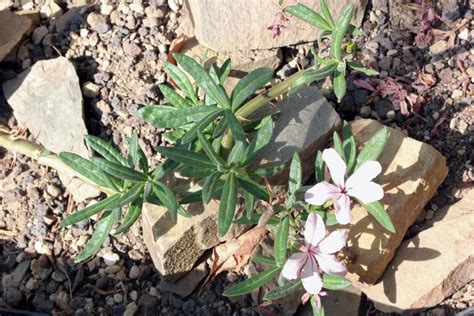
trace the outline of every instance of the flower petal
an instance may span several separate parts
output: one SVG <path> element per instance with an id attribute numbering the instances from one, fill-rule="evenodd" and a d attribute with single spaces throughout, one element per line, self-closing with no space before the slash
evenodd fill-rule
<path id="1" fill-rule="evenodd" d="M 318 266 L 315 257 L 311 256 L 303 267 L 301 275 L 301 280 L 304 288 L 308 293 L 316 295 L 321 291 L 323 284 L 321 277 L 318 270 Z"/>
<path id="2" fill-rule="evenodd" d="M 326 233 L 325 225 L 320 215 L 311 212 L 308 216 L 305 226 L 304 236 L 305 242 L 308 248 L 313 248 L 317 246 L 321 240 L 325 237 Z"/>
<path id="3" fill-rule="evenodd" d="M 343 248 L 346 243 L 348 237 L 348 233 L 345 231 L 338 230 L 331 233 L 327 236 L 319 243 L 318 248 L 321 253 L 330 254 L 332 254 L 338 251 L 342 248 Z"/>
<path id="4" fill-rule="evenodd" d="M 295 253 L 290 256 L 287 260 L 282 270 L 282 275 L 287 279 L 292 280 L 297 279 L 300 273 L 300 271 L 304 264 L 307 258 L 307 254 L 300 252 L 299 253 Z"/>
<path id="5" fill-rule="evenodd" d="M 337 186 L 344 187 L 344 180 L 346 172 L 346 165 L 342 158 L 340 157 L 334 149 L 330 148 L 324 150 L 322 157 L 329 169 L 333 181 Z"/>
<path id="6" fill-rule="evenodd" d="M 371 181 L 382 171 L 382 167 L 378 161 L 367 161 L 359 167 L 347 180 L 345 184 L 347 189 L 354 188 L 358 188 L 356 187 L 362 186 Z"/>
<path id="7" fill-rule="evenodd" d="M 373 182 L 369 182 L 362 185 L 364 186 L 359 186 L 352 188 L 348 190 L 348 194 L 358 199 L 363 203 L 365 204 L 380 200 L 383 198 L 384 194 L 383 188 L 380 185 Z"/>
<path id="8" fill-rule="evenodd" d="M 346 274 L 347 273 L 347 269 L 344 264 L 337 259 L 335 255 L 331 254 L 316 254 L 315 256 L 320 268 L 325 272 L 331 274 L 342 275 L 342 276 Z"/>
<path id="9" fill-rule="evenodd" d="M 335 201 L 334 206 L 335 204 L 335 214 L 337 222 L 344 225 L 349 224 L 352 220 L 352 216 L 350 206 L 350 199 L 348 195 L 343 193 L 339 199 Z"/>
<path id="10" fill-rule="evenodd" d="M 339 188 L 327 182 L 320 182 L 306 191 L 304 197 L 305 201 L 311 204 L 316 205 L 322 205 L 329 200 L 335 200 L 339 197 L 341 193 Z"/>

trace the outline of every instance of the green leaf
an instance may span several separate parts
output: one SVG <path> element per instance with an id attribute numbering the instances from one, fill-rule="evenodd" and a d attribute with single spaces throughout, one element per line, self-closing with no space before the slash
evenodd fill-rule
<path id="1" fill-rule="evenodd" d="M 224 236 L 229 229 L 233 219 L 237 202 L 237 181 L 234 173 L 230 173 L 228 177 L 225 181 L 221 196 L 219 208 L 218 219 L 218 228 L 219 236 Z"/>
<path id="2" fill-rule="evenodd" d="M 335 94 L 338 100 L 338 102 L 341 102 L 346 93 L 347 87 L 347 85 L 345 77 L 345 72 L 343 72 L 336 70 L 334 73 L 334 77 L 333 81 L 334 89 Z"/>
<path id="3" fill-rule="evenodd" d="M 312 69 L 305 70 L 303 74 L 297 79 L 293 83 L 289 95 L 292 96 L 296 94 L 304 88 L 313 82 L 324 79 L 328 76 L 333 74 L 337 67 L 337 62 L 332 62 L 323 67 L 316 70 Z"/>
<path id="4" fill-rule="evenodd" d="M 124 157 L 120 153 L 117 149 L 102 139 L 91 135 L 85 135 L 85 139 L 87 143 L 92 149 L 98 153 L 104 158 L 112 162 L 124 165 L 126 165 L 126 161 Z"/>
<path id="5" fill-rule="evenodd" d="M 372 202 L 367 204 L 363 204 L 360 200 L 357 201 L 378 221 L 382 227 L 383 227 L 388 231 L 394 234 L 396 230 L 391 219 L 389 215 L 385 210 L 382 204 L 378 201 Z"/>
<path id="6" fill-rule="evenodd" d="M 251 219 L 254 212 L 255 206 L 255 202 L 256 200 L 254 195 L 249 192 L 244 190 L 243 193 L 244 200 L 246 211 L 246 217 L 247 219 Z"/>
<path id="7" fill-rule="evenodd" d="M 334 21 L 329 9 L 327 5 L 325 0 L 320 0 L 320 7 L 322 14 L 324 18 L 328 23 L 331 28 L 331 31 L 334 26 Z"/>
<path id="8" fill-rule="evenodd" d="M 319 150 L 316 157 L 315 162 L 315 174 L 316 182 L 321 182 L 325 180 L 325 163 L 322 157 L 322 152 Z"/>
<path id="9" fill-rule="evenodd" d="M 214 130 L 212 137 L 215 138 L 216 138 L 222 135 L 225 131 L 228 126 L 227 123 L 228 122 L 224 119 L 223 119 L 219 121 L 215 129 Z"/>
<path id="10" fill-rule="evenodd" d="M 333 136 L 334 148 L 335 150 L 341 158 L 345 161 L 344 149 L 343 148 L 342 142 L 339 135 L 338 135 L 337 131 L 334 131 Z"/>
<path id="11" fill-rule="evenodd" d="M 79 211 L 77 211 L 68 216 L 63 220 L 61 222 L 59 226 L 63 228 L 77 223 L 86 219 L 107 208 L 120 197 L 120 194 L 115 194 L 100 201 Z"/>
<path id="12" fill-rule="evenodd" d="M 315 295 L 312 295 L 310 301 L 312 309 L 312 315 L 315 316 L 325 316 L 325 312 L 323 307 L 319 308 L 318 305 L 317 299 Z"/>
<path id="13" fill-rule="evenodd" d="M 200 106 L 178 109 L 174 107 L 159 105 L 153 105 L 151 106 L 147 106 L 137 111 L 137 115 L 144 120 L 157 128 L 175 128 L 199 121 L 214 113 L 220 109 L 214 106 Z"/>
<path id="14" fill-rule="evenodd" d="M 214 193 L 216 189 L 216 184 L 217 184 L 220 177 L 221 177 L 221 173 L 217 172 L 214 172 L 206 178 L 204 184 L 203 183 L 202 195 L 202 199 L 205 204 L 208 204 L 214 195 Z"/>
<path id="15" fill-rule="evenodd" d="M 313 10 L 302 4 L 295 4 L 297 5 L 287 6 L 284 10 L 284 12 L 288 13 L 302 20 L 319 29 L 324 30 L 331 30 L 331 26 L 321 15 L 317 13 Z"/>
<path id="16" fill-rule="evenodd" d="M 244 130 L 240 122 L 237 118 L 234 113 L 233 114 L 230 110 L 226 110 L 225 113 L 225 118 L 227 122 L 229 128 L 236 142 L 239 142 L 246 143 L 246 139 Z"/>
<path id="17" fill-rule="evenodd" d="M 245 159 L 241 165 L 245 165 L 253 161 L 261 152 L 266 145 L 271 141 L 273 133 L 273 122 L 270 116 L 263 118 L 260 124 L 257 133 L 255 137 L 248 147 L 246 152 Z"/>
<path id="18" fill-rule="evenodd" d="M 105 212 L 102 217 L 94 227 L 94 232 L 91 238 L 82 251 L 75 257 L 74 261 L 76 264 L 84 261 L 90 258 L 99 251 L 102 246 L 106 240 L 115 222 L 117 221 L 120 214 L 120 209 L 116 209 L 114 210 Z"/>
<path id="19" fill-rule="evenodd" d="M 193 77 L 197 85 L 198 85 L 223 108 L 230 108 L 230 104 L 229 99 L 222 87 L 217 85 L 203 67 L 191 58 L 182 54 L 173 54 L 174 57 L 177 61 L 180 66 Z"/>
<path id="20" fill-rule="evenodd" d="M 223 110 L 219 109 L 209 114 L 193 125 L 193 126 L 186 134 L 182 139 L 182 144 L 186 144 L 194 140 L 197 136 L 197 132 L 198 130 L 202 131 L 214 122 L 215 119 L 223 114 Z M 215 137 L 217 136 L 212 136 Z"/>
<path id="21" fill-rule="evenodd" d="M 258 263 L 272 266 L 276 266 L 276 263 L 274 259 L 272 258 L 260 255 L 255 255 L 251 257 L 251 259 L 252 261 Z"/>
<path id="22" fill-rule="evenodd" d="M 351 4 L 346 7 L 337 20 L 333 29 L 331 47 L 331 55 L 339 61 L 343 60 L 342 59 L 342 43 L 345 36 L 347 32 L 355 10 L 355 5 Z"/>
<path id="23" fill-rule="evenodd" d="M 123 166 L 119 164 L 113 163 L 102 158 L 92 157 L 91 160 L 95 165 L 105 172 L 116 177 L 121 179 L 126 180 L 133 182 L 142 182 L 147 180 L 146 175 L 133 169 Z"/>
<path id="24" fill-rule="evenodd" d="M 233 90 L 231 99 L 232 101 L 232 111 L 236 111 L 243 103 L 246 99 L 253 95 L 257 90 L 261 88 L 271 80 L 273 76 L 273 70 L 269 68 L 259 68 L 254 70 L 242 78 L 238 83 Z"/>
<path id="25" fill-rule="evenodd" d="M 135 185 L 131 188 L 131 189 L 119 194 L 119 198 L 113 202 L 106 208 L 109 209 L 113 209 L 120 208 L 134 201 L 143 193 L 144 187 L 144 183 L 139 183 Z"/>
<path id="26" fill-rule="evenodd" d="M 211 169 L 211 170 L 216 168 L 209 158 L 203 154 L 194 152 L 186 149 L 173 147 L 156 147 L 155 150 L 165 156 L 175 161 L 201 169 Z"/>
<path id="27" fill-rule="evenodd" d="M 164 84 L 159 84 L 159 88 L 163 95 L 166 101 L 167 101 L 176 108 L 183 109 L 191 107 L 191 104 L 184 98 L 180 95 L 173 89 Z"/>
<path id="28" fill-rule="evenodd" d="M 143 203 L 143 199 L 136 199 L 136 200 L 132 202 L 128 209 L 127 213 L 123 221 L 122 225 L 120 225 L 114 233 L 114 235 L 118 235 L 122 234 L 130 229 L 135 222 L 137 221 L 141 214 Z"/>
<path id="29" fill-rule="evenodd" d="M 156 182 L 154 183 L 153 184 L 153 191 L 163 204 L 168 210 L 172 219 L 176 221 L 178 209 L 179 206 L 176 200 L 176 198 L 174 194 L 167 186 L 160 182 Z"/>
<path id="30" fill-rule="evenodd" d="M 135 169 L 135 167 L 138 161 L 139 157 L 139 155 L 138 134 L 133 132 L 131 137 L 128 141 L 128 149 L 129 153 L 128 158 L 128 166 L 133 169 Z"/>
<path id="31" fill-rule="evenodd" d="M 195 105 L 199 104 L 198 103 L 198 99 L 194 91 L 193 85 L 191 83 L 189 79 L 184 72 L 182 72 L 179 68 L 172 64 L 167 62 L 163 62 L 162 64 L 165 71 L 171 78 L 176 84 L 179 88 L 188 98 L 192 100 Z"/>
<path id="32" fill-rule="evenodd" d="M 222 159 L 217 153 L 216 154 L 210 143 L 202 133 L 201 131 L 197 130 L 197 132 L 198 138 L 201 144 L 203 149 L 207 156 L 215 165 L 221 167 L 219 168 L 223 168 L 225 167 L 225 163 Z"/>
<path id="33" fill-rule="evenodd" d="M 289 171 L 289 176 L 288 191 L 289 195 L 292 195 L 301 187 L 302 183 L 302 169 L 301 160 L 297 152 L 295 152 L 292 158 Z"/>
<path id="34" fill-rule="evenodd" d="M 345 288 L 351 285 L 352 283 L 351 281 L 339 275 L 335 275 L 324 273 L 322 277 L 323 281 L 323 286 L 325 289 L 332 290 L 340 290 Z"/>
<path id="35" fill-rule="evenodd" d="M 334 214 L 330 213 L 327 211 L 311 211 L 318 214 L 319 214 L 323 220 L 326 226 L 332 226 L 338 224 L 336 217 Z"/>
<path id="36" fill-rule="evenodd" d="M 179 174 L 184 177 L 189 178 L 197 178 L 199 179 L 208 177 L 210 174 L 216 170 L 215 166 L 214 169 L 202 169 L 194 167 L 189 165 L 186 165 L 179 169 Z"/>
<path id="37" fill-rule="evenodd" d="M 252 194 L 257 198 L 262 200 L 269 201 L 269 195 L 267 191 L 264 186 L 261 185 L 252 180 L 248 177 L 243 175 L 237 175 L 237 178 L 239 183 L 243 188 L 243 189 Z"/>
<path id="38" fill-rule="evenodd" d="M 246 147 L 244 143 L 242 142 L 236 142 L 233 147 L 230 153 L 229 152 L 228 160 L 227 162 L 229 166 L 232 166 L 242 161 L 245 156 L 246 151 Z"/>
<path id="39" fill-rule="evenodd" d="M 355 171 L 364 163 L 367 161 L 372 160 L 376 161 L 384 149 L 389 137 L 388 130 L 384 127 L 376 132 L 366 144 L 362 149 L 357 157 L 356 162 Z"/>
<path id="40" fill-rule="evenodd" d="M 356 145 L 354 136 L 352 135 L 352 131 L 349 125 L 345 120 L 343 123 L 343 136 L 344 140 L 342 145 L 344 150 L 345 160 L 347 164 L 347 174 L 350 175 L 355 165 L 357 152 L 356 154 Z"/>
<path id="41" fill-rule="evenodd" d="M 368 76 L 375 76 L 379 75 L 379 72 L 373 69 L 364 67 L 363 65 L 350 61 L 346 61 L 347 65 L 352 69 L 358 72 L 366 74 Z"/>
<path id="42" fill-rule="evenodd" d="M 275 238 L 274 249 L 274 256 L 277 266 L 282 267 L 286 260 L 287 251 L 288 247 L 289 223 L 289 216 L 285 216 L 281 221 L 278 227 Z"/>
<path id="43" fill-rule="evenodd" d="M 116 190 L 115 186 L 109 176 L 106 174 L 91 161 L 88 160 L 75 153 L 61 152 L 59 155 L 60 159 L 67 165 L 75 171 L 98 185 Z"/>
<path id="44" fill-rule="evenodd" d="M 257 169 L 251 172 L 250 175 L 251 177 L 262 178 L 270 177 L 275 175 L 284 170 L 285 166 L 283 165 L 276 165 L 278 166 L 274 166 L 262 168 Z"/>
<path id="45" fill-rule="evenodd" d="M 223 85 L 230 73 L 231 69 L 231 59 L 229 58 L 227 58 L 221 66 L 218 71 L 218 75 L 220 83 Z"/>
<path id="46" fill-rule="evenodd" d="M 286 283 L 282 286 L 273 289 L 264 296 L 263 299 L 265 301 L 271 301 L 279 299 L 287 296 L 297 291 L 302 285 L 302 281 L 300 280 L 294 280 Z"/>
<path id="47" fill-rule="evenodd" d="M 250 293 L 254 291 L 270 281 L 280 272 L 281 268 L 279 267 L 274 267 L 270 269 L 265 271 L 264 271 L 257 275 L 241 282 L 224 291 L 223 296 L 230 297 L 239 296 Z"/>

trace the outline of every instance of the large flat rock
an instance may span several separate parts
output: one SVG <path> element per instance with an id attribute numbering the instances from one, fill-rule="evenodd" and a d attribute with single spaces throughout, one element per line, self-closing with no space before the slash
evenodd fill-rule
<path id="1" fill-rule="evenodd" d="M 231 239 L 243 231 L 241 227 L 233 225 L 230 232 L 223 238 L 217 238 L 217 219 L 218 205 L 217 201 L 211 201 L 208 205 L 196 204 L 189 206 L 188 210 L 195 215 L 191 218 L 186 218 L 179 216 L 177 222 L 173 222 L 164 208 L 146 204 L 143 209 L 143 225 L 145 242 L 157 269 L 161 274 L 170 278 L 178 277 L 190 270 L 201 255 L 208 249 L 215 246 L 222 241 Z M 308 87 L 297 96 L 289 98 L 278 106 L 282 111 L 276 122 L 273 139 L 262 155 L 259 163 L 263 165 L 274 164 L 289 164 L 294 152 L 299 152 L 303 162 L 305 180 L 311 175 L 314 169 L 314 159 L 318 149 L 320 149 L 329 141 L 333 131 L 339 127 L 340 119 L 336 112 L 315 87 Z M 288 169 L 269 180 L 277 187 L 283 187 L 288 182 Z"/>
<path id="2" fill-rule="evenodd" d="M 418 310 L 432 307 L 440 303 L 474 278 L 474 218 L 473 214 L 474 200 L 474 190 L 472 190 L 460 201 L 437 212 L 437 216 L 433 220 L 433 225 L 420 233 L 415 237 L 402 243 L 380 282 L 373 286 L 362 289 L 374 303 L 376 308 L 385 312 L 414 312 Z"/>
<path id="3" fill-rule="evenodd" d="M 0 62 L 4 59 L 21 40 L 30 29 L 32 25 L 32 21 L 27 17 L 18 15 L 13 13 L 7 9 L 0 12 Z"/>
<path id="4" fill-rule="evenodd" d="M 78 78 L 73 64 L 63 57 L 54 59 L 39 61 L 13 79 L 3 84 L 3 90 L 8 103 L 13 108 L 14 114 L 19 123 L 27 127 L 35 139 L 48 150 L 58 153 L 62 151 L 74 152 L 86 158 L 90 154 L 84 143 L 83 138 L 87 133 L 83 119 L 82 96 Z M 65 173 L 59 173 L 59 177 L 73 195 L 75 200 L 79 202 L 87 198 L 94 197 L 100 194 L 98 190 Z"/>
<path id="5" fill-rule="evenodd" d="M 388 232 L 362 207 L 356 206 L 352 207 L 353 221 L 348 240 L 349 248 L 355 260 L 347 266 L 352 279 L 371 284 L 375 283 L 381 276 L 401 243 L 407 230 L 420 215 L 424 207 L 434 194 L 446 176 L 448 171 L 445 159 L 436 149 L 429 145 L 406 136 L 399 130 L 388 127 L 389 137 L 386 147 L 379 158 L 382 168 L 382 174 L 377 177 L 376 182 L 383 186 L 385 194 L 382 203 L 389 214 L 397 231 L 392 234 Z M 367 119 L 352 122 L 351 127 L 358 145 L 367 142 L 373 134 L 383 127 L 379 122 Z"/>
<path id="6" fill-rule="evenodd" d="M 286 46 L 304 42 L 315 41 L 320 31 L 310 25 L 295 18 L 285 22 L 280 21 L 277 16 L 279 9 L 275 0 L 186 0 L 193 24 L 195 36 L 201 44 L 216 51 L 226 51 L 267 49 Z M 344 7 L 351 3 L 355 4 L 357 9 L 353 23 L 357 25 L 362 21 L 367 0 L 342 0 L 340 1 L 327 1 L 331 12 L 335 18 L 341 13 Z M 281 24 L 285 26 L 282 30 L 280 35 L 274 38 L 268 27 L 274 24 Z M 304 4 L 319 12 L 319 0 L 301 0 L 297 2 Z"/>

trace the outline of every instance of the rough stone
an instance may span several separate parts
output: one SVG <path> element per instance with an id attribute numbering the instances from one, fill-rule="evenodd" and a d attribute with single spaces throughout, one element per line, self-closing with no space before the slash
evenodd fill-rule
<path id="1" fill-rule="evenodd" d="M 223 241 L 228 240 L 242 233 L 245 228 L 234 224 L 224 238 L 217 237 L 217 217 L 218 205 L 217 201 L 211 201 L 208 205 L 196 204 L 189 205 L 188 211 L 195 215 L 190 218 L 179 216 L 177 222 L 172 221 L 168 214 L 167 210 L 162 207 L 146 204 L 143 209 L 143 223 L 144 239 L 156 267 L 161 274 L 172 279 L 178 278 L 191 269 L 198 258 L 208 249 Z M 281 113 L 275 124 L 273 140 L 264 151 L 258 163 L 265 167 L 274 164 L 289 164 L 294 152 L 299 152 L 303 165 L 303 173 L 306 179 L 313 173 L 315 156 L 318 150 L 328 142 L 332 133 L 340 124 L 340 118 L 334 110 L 315 87 L 308 87 L 296 96 L 290 98 L 277 105 Z M 278 175 L 269 180 L 276 190 L 284 188 L 287 183 L 288 171 L 287 168 Z M 240 208 L 236 213 L 240 214 Z"/>
<path id="2" fill-rule="evenodd" d="M 448 48 L 448 44 L 447 42 L 443 40 L 439 40 L 430 46 L 429 49 L 430 54 L 434 56 L 437 55 L 441 55 L 446 52 Z"/>
<path id="3" fill-rule="evenodd" d="M 194 32 L 199 42 L 203 45 L 217 51 L 228 51 L 262 49 L 266 49 L 291 45 L 303 42 L 315 41 L 319 35 L 318 30 L 303 21 L 295 19 L 285 22 L 280 21 L 277 14 L 279 9 L 273 0 L 257 0 L 250 2 L 246 0 L 229 1 L 225 5 L 221 5 L 221 0 L 202 0 L 198 1 L 188 0 L 187 5 L 194 24 Z M 354 24 L 359 25 L 362 20 L 367 0 L 346 0 L 344 1 L 328 1 L 330 11 L 337 17 L 345 6 L 351 3 L 356 5 Z M 284 24 L 280 36 L 274 37 L 268 27 L 275 24 Z M 319 11 L 319 0 L 302 0 L 298 2 Z"/>
<path id="4" fill-rule="evenodd" d="M 174 283 L 170 283 L 162 280 L 158 285 L 159 290 L 170 292 L 178 295 L 182 297 L 188 297 L 198 285 L 208 274 L 207 262 L 203 262 L 194 268 L 181 279 Z"/>
<path id="5" fill-rule="evenodd" d="M 335 291 L 327 291 L 328 295 L 321 298 L 322 304 L 324 307 L 326 315 L 341 315 L 342 313 L 346 316 L 355 316 L 359 315 L 359 310 L 362 298 L 362 291 L 354 286 L 349 287 L 341 290 Z"/>
<path id="6" fill-rule="evenodd" d="M 18 15 L 13 13 L 8 10 L 3 10 L 5 11 L 0 11 L 0 61 L 2 61 L 22 39 L 25 35 L 31 28 L 33 22 L 27 17 Z"/>
<path id="7" fill-rule="evenodd" d="M 74 152 L 85 157 L 89 156 L 89 152 L 83 143 L 83 137 L 87 132 L 83 119 L 82 98 L 79 82 L 74 66 L 65 58 L 60 57 L 55 59 L 40 61 L 11 80 L 3 84 L 3 90 L 8 102 L 13 109 L 16 119 L 27 127 L 38 142 L 50 151 L 58 153 L 64 151 Z M 66 172 L 59 172 L 59 177 L 73 195 L 75 200 L 79 202 L 87 198 L 94 197 L 100 193 L 97 189 L 85 184 L 81 181 L 73 178 Z"/>
<path id="8" fill-rule="evenodd" d="M 382 168 L 382 174 L 377 177 L 376 182 L 383 186 L 385 193 L 384 197 L 381 201 L 391 218 L 396 230 L 394 234 L 387 232 L 363 207 L 357 206 L 352 207 L 353 221 L 349 234 L 348 244 L 351 252 L 356 259 L 347 265 L 350 273 L 350 278 L 369 284 L 373 284 L 379 279 L 401 243 L 407 230 L 423 212 L 424 207 L 433 196 L 439 186 L 446 176 L 448 171 L 445 158 L 435 149 L 431 146 L 408 137 L 399 130 L 388 128 L 389 136 L 386 146 L 379 158 Z M 352 130 L 358 145 L 367 142 L 373 134 L 383 126 L 375 120 L 362 119 L 351 123 Z"/>
<path id="9" fill-rule="evenodd" d="M 462 287 L 470 280 L 474 279 L 474 250 L 472 246 L 474 242 L 474 218 L 472 214 L 472 207 L 474 203 L 474 190 L 471 189 L 469 193 L 457 203 L 437 211 L 437 215 L 433 220 L 432 226 L 420 233 L 415 237 L 402 243 L 396 255 L 390 264 L 381 281 L 377 285 L 361 288 L 374 303 L 376 308 L 382 311 L 400 313 L 433 307 Z"/>

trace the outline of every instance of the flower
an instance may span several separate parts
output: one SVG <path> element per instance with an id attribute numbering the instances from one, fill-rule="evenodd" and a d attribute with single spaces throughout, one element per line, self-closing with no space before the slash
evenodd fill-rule
<path id="1" fill-rule="evenodd" d="M 346 181 L 344 180 L 347 168 L 346 164 L 333 148 L 323 150 L 322 156 L 330 172 L 334 185 L 324 181 L 307 190 L 304 197 L 306 202 L 315 205 L 322 205 L 329 200 L 333 200 L 335 207 L 335 215 L 339 224 L 349 224 L 352 220 L 352 216 L 350 206 L 350 196 L 355 198 L 366 204 L 382 199 L 384 195 L 382 187 L 372 181 L 382 170 L 380 163 L 376 161 L 367 161 L 360 166 Z"/>
<path id="2" fill-rule="evenodd" d="M 321 217 L 318 214 L 310 213 L 305 225 L 304 238 L 305 244 L 300 247 L 301 252 L 295 253 L 290 256 L 284 266 L 282 272 L 283 277 L 292 280 L 300 277 L 304 288 L 309 294 L 318 295 L 321 291 L 323 284 L 320 274 L 320 270 L 330 274 L 345 275 L 347 271 L 345 266 L 336 257 L 334 253 L 338 251 L 345 245 L 347 238 L 347 232 L 341 231 L 334 231 L 326 237 L 326 231 L 324 223 Z"/>

